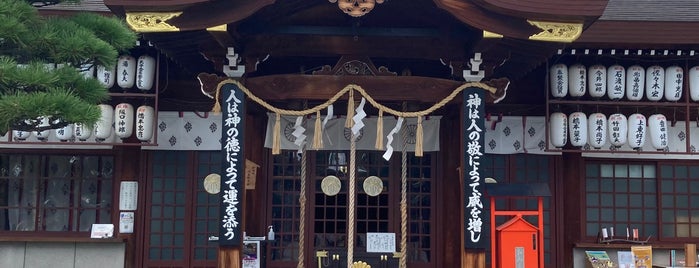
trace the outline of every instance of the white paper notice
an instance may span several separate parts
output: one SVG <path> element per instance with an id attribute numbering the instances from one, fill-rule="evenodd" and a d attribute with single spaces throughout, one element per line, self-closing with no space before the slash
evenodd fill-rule
<path id="1" fill-rule="evenodd" d="M 119 233 L 133 233 L 134 229 L 134 212 L 120 212 L 119 227 Z"/>
<path id="2" fill-rule="evenodd" d="M 120 186 L 119 205 L 120 210 L 132 211 L 136 210 L 137 206 L 138 192 L 138 182 L 134 181 L 123 181 Z"/>
<path id="3" fill-rule="evenodd" d="M 113 237 L 114 228 L 114 224 L 93 224 L 91 230 L 91 238 L 109 238 Z"/>
<path id="4" fill-rule="evenodd" d="M 396 252 L 395 239 L 395 233 L 367 233 L 367 252 L 388 253 Z"/>

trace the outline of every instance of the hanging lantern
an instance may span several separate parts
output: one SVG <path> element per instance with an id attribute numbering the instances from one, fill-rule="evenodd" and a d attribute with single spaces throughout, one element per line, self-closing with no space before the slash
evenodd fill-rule
<path id="1" fill-rule="evenodd" d="M 13 130 L 13 135 L 14 139 L 18 140 L 23 141 L 30 137 L 32 134 L 32 132 L 30 131 L 25 131 Z"/>
<path id="2" fill-rule="evenodd" d="M 699 66 L 693 66 L 689 71 L 689 86 L 690 96 L 692 101 L 699 101 Z"/>
<path id="3" fill-rule="evenodd" d="M 153 136 L 154 132 L 155 115 L 154 108 L 146 105 L 141 105 L 143 106 L 138 107 L 136 114 L 136 136 L 140 141 L 147 142 L 151 140 Z"/>
<path id="4" fill-rule="evenodd" d="M 81 74 L 86 78 L 94 78 L 95 76 L 95 69 L 93 64 L 82 64 L 78 69 Z M 59 67 L 58 65 L 57 68 L 60 68 L 64 66 L 62 65 Z"/>
<path id="5" fill-rule="evenodd" d="M 143 55 L 138 58 L 136 70 L 136 84 L 137 88 L 143 91 L 147 91 L 151 90 L 154 83 L 155 78 L 155 74 L 156 64 L 155 59 L 151 56 L 147 55 Z"/>
<path id="6" fill-rule="evenodd" d="M 96 122 L 93 129 L 96 140 L 103 141 L 107 139 L 111 134 L 113 122 L 114 114 L 114 110 L 110 105 L 104 104 L 100 104 L 99 106 L 101 110 L 101 116 L 97 123 Z"/>
<path id="7" fill-rule="evenodd" d="M 556 64 L 551 67 L 549 77 L 550 75 L 550 87 L 551 93 L 554 98 L 562 98 L 566 96 L 568 91 L 568 67 L 564 64 Z"/>
<path id="8" fill-rule="evenodd" d="M 576 64 L 568 67 L 569 89 L 569 95 L 572 97 L 581 97 L 585 95 L 587 88 L 586 81 L 587 83 L 587 71 L 585 67 L 581 64 Z"/>
<path id="9" fill-rule="evenodd" d="M 637 149 L 642 148 L 645 142 L 645 137 L 646 133 L 647 125 L 646 117 L 641 114 L 637 113 L 629 116 L 628 119 L 628 139 L 629 147 L 636 150 Z"/>
<path id="10" fill-rule="evenodd" d="M 590 146 L 596 149 L 600 149 L 606 143 L 607 127 L 607 118 L 604 114 L 600 113 L 594 113 L 589 116 L 588 121 L 588 129 L 589 133 L 588 138 L 588 142 Z"/>
<path id="11" fill-rule="evenodd" d="M 665 99 L 668 101 L 677 101 L 681 98 L 682 94 L 683 86 L 683 69 L 678 66 L 670 66 L 665 69 Z"/>
<path id="12" fill-rule="evenodd" d="M 618 100 L 623 98 L 625 94 L 625 77 L 626 73 L 624 67 L 617 64 L 618 65 L 613 65 L 608 68 L 607 73 L 607 96 L 612 100 Z"/>
<path id="13" fill-rule="evenodd" d="M 120 138 L 123 139 L 129 138 L 133 132 L 134 118 L 134 109 L 132 105 L 128 103 L 121 103 L 116 105 L 114 112 L 115 135 Z"/>
<path id="14" fill-rule="evenodd" d="M 628 120 L 624 114 L 616 113 L 609 116 L 608 124 L 609 138 L 611 144 L 617 148 L 623 146 L 627 142 L 628 132 Z"/>
<path id="15" fill-rule="evenodd" d="M 133 57 L 128 55 L 124 55 L 119 57 L 117 64 L 117 85 L 123 89 L 129 89 L 133 87 L 135 82 L 136 72 L 136 59 Z"/>
<path id="16" fill-rule="evenodd" d="M 587 73 L 588 77 L 589 95 L 594 98 L 600 98 L 606 95 L 606 90 L 607 68 L 602 65 L 594 65 L 590 66 Z"/>
<path id="17" fill-rule="evenodd" d="M 34 131 L 33 134 L 38 138 L 36 139 L 41 140 L 43 141 L 49 138 L 50 130 L 44 130 L 42 131 Z M 45 116 L 41 116 L 40 119 L 39 127 L 48 127 L 49 125 L 49 118 Z"/>
<path id="18" fill-rule="evenodd" d="M 568 125 L 567 127 L 568 122 L 567 117 L 564 113 L 556 112 L 551 114 L 550 119 L 550 139 L 551 143 L 554 147 L 559 148 L 563 147 L 567 142 L 567 135 Z"/>
<path id="19" fill-rule="evenodd" d="M 632 101 L 637 101 L 641 100 L 644 94 L 645 74 L 645 70 L 640 65 L 634 65 L 627 68 L 626 81 L 626 98 Z"/>
<path id="20" fill-rule="evenodd" d="M 667 120 L 665 116 L 661 114 L 652 114 L 648 119 L 648 125 L 651 142 L 652 146 L 657 150 L 664 150 L 668 145 L 668 129 Z"/>
<path id="21" fill-rule="evenodd" d="M 646 69 L 646 80 L 645 84 L 646 92 L 646 98 L 651 101 L 658 101 L 662 99 L 664 95 L 665 87 L 665 72 L 663 68 L 657 65 L 655 66 L 651 66 Z"/>
<path id="22" fill-rule="evenodd" d="M 74 131 L 73 124 L 69 124 L 59 129 L 55 129 L 55 135 L 58 140 L 63 141 L 67 141 L 72 139 L 74 134 Z"/>
<path id="23" fill-rule="evenodd" d="M 97 65 L 96 73 L 96 77 L 98 81 L 108 89 L 114 86 L 115 80 L 115 66 L 110 67 L 100 66 L 102 65 L 98 66 Z"/>
<path id="24" fill-rule="evenodd" d="M 77 139 L 81 141 L 85 141 L 91 137 L 92 133 L 92 128 L 84 124 L 78 123 L 77 122 L 74 126 L 74 134 Z"/>
<path id="25" fill-rule="evenodd" d="M 574 112 L 569 116 L 568 121 L 570 140 L 571 145 L 575 147 L 580 147 L 584 146 L 587 142 L 587 136 L 588 132 L 587 129 L 588 125 L 587 120 L 587 116 L 582 112 Z"/>

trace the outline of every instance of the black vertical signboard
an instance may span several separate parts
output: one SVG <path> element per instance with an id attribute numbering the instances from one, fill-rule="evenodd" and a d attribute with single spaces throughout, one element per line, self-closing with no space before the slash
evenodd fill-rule
<path id="1" fill-rule="evenodd" d="M 235 84 L 229 83 L 222 86 L 222 138 L 221 142 L 222 146 L 223 159 L 221 173 L 220 210 L 219 237 L 219 245 L 224 246 L 239 246 L 242 242 L 242 234 L 241 230 L 242 218 L 241 214 L 242 204 L 242 181 L 244 178 L 244 158 L 243 153 L 245 102 L 245 97 L 244 92 Z"/>
<path id="2" fill-rule="evenodd" d="M 487 225 L 485 222 L 489 221 L 483 204 L 484 202 L 483 192 L 484 186 L 484 179 L 481 175 L 480 164 L 484 156 L 484 134 L 485 136 L 484 119 L 485 107 L 484 90 L 479 88 L 469 87 L 463 91 L 463 102 L 464 120 L 463 124 L 464 168 L 463 174 L 464 200 L 464 235 L 465 247 L 473 249 L 475 248 L 482 249 L 486 247 L 486 237 L 490 237 L 485 232 Z"/>

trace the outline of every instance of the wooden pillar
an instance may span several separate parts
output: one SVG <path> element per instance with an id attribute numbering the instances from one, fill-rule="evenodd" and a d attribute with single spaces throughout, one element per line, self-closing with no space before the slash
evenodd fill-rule
<path id="1" fill-rule="evenodd" d="M 218 262 L 218 268 L 240 268 L 242 265 L 241 255 L 241 251 L 239 247 L 219 247 Z"/>
<path id="2" fill-rule="evenodd" d="M 468 249 L 464 251 L 464 252 L 462 260 L 462 264 L 461 267 L 464 268 L 484 268 L 486 267 L 485 262 L 485 251 L 481 250 L 468 250 Z"/>
<path id="3" fill-rule="evenodd" d="M 685 266 L 689 267 L 693 267 L 696 266 L 697 257 L 696 244 L 686 244 L 684 245 L 685 257 Z"/>
<path id="4" fill-rule="evenodd" d="M 132 146 L 122 146 L 120 147 L 115 147 L 116 152 L 115 156 L 119 161 L 118 169 L 120 178 L 115 178 L 114 192 L 118 194 L 121 181 L 138 181 L 141 185 L 145 184 L 145 181 L 140 173 L 141 163 L 141 150 Z M 138 267 L 137 262 L 137 251 L 141 249 L 136 243 L 139 230 L 143 230 L 144 222 L 142 213 L 145 208 L 141 205 L 135 213 L 135 224 L 134 233 L 126 234 L 119 233 L 117 237 L 124 241 L 125 245 L 124 268 L 133 268 Z M 118 228 L 119 216 L 120 211 L 116 210 L 114 217 L 116 217 L 116 228 Z M 144 196 L 143 187 L 139 187 L 139 196 Z M 116 208 L 118 209 L 118 200 Z"/>
<path id="5" fill-rule="evenodd" d="M 581 224 L 581 216 L 580 211 L 584 205 L 581 201 L 584 193 L 584 163 L 580 153 L 564 153 L 560 159 L 560 164 L 556 165 L 562 168 L 555 173 L 561 177 L 556 178 L 557 183 L 561 183 L 560 189 L 563 194 L 555 195 L 557 199 L 557 203 L 562 205 L 556 209 L 562 214 L 563 220 L 563 224 L 553 227 L 558 234 L 563 234 L 562 247 L 557 249 L 563 251 L 557 255 L 563 257 L 557 262 L 560 267 L 568 267 L 572 268 L 573 258 L 573 245 L 581 240 L 583 234 L 579 231 Z"/>

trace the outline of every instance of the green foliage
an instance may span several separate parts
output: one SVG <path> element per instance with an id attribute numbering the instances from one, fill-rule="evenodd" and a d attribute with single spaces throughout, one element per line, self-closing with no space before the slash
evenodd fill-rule
<path id="1" fill-rule="evenodd" d="M 94 78 L 84 76 L 78 71 L 97 65 L 113 66 L 120 52 L 126 51 L 135 45 L 138 36 L 119 19 L 88 13 L 82 13 L 69 17 L 41 17 L 33 5 L 40 5 L 55 1 L 0 0 L 0 133 L 4 133 L 10 129 L 30 131 L 58 128 L 73 123 L 93 124 L 100 118 L 100 110 L 96 105 L 108 99 L 107 89 Z M 41 116 L 49 116 L 51 125 L 43 129 L 37 126 Z M 54 69 L 46 67 L 47 63 L 62 66 Z"/>

